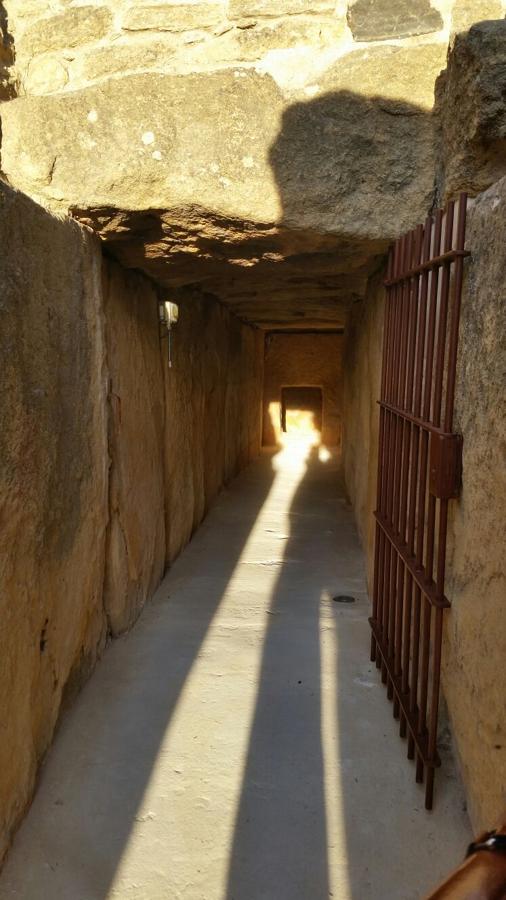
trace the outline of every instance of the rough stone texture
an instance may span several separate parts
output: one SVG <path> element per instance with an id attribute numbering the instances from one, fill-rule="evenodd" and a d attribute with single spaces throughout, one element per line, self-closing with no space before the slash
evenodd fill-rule
<path id="1" fill-rule="evenodd" d="M 460 500 L 450 504 L 449 553 L 447 571 L 447 593 L 453 606 L 445 615 L 445 636 L 443 652 L 443 689 L 465 783 L 473 826 L 478 831 L 496 824 L 506 805 L 506 743 L 504 707 L 506 692 L 506 624 L 503 520 L 506 507 L 506 473 L 504 463 L 506 435 L 504 392 L 506 383 L 505 314 L 506 255 L 503 240 L 506 224 L 506 178 L 479 197 L 469 215 L 467 245 L 473 255 L 466 265 L 460 337 L 455 427 L 464 435 L 464 461 L 463 484 Z M 367 559 L 369 588 L 372 584 L 374 544 L 373 512 L 376 494 L 378 398 L 381 367 L 381 328 L 383 291 L 380 282 L 371 284 L 366 305 L 355 304 L 345 337 L 344 370 L 344 457 L 346 480 Z"/>
<path id="2" fill-rule="evenodd" d="M 443 657 L 443 683 L 467 789 L 472 820 L 477 828 L 493 827 L 504 814 L 506 806 L 506 725 L 505 708 L 506 686 L 506 573 L 504 561 L 504 524 L 506 505 L 506 413 L 504 400 L 506 381 L 506 251 L 504 241 L 506 230 L 506 178 L 478 197 L 469 215 L 467 246 L 473 255 L 466 265 L 461 323 L 456 402 L 456 426 L 464 435 L 463 462 L 463 489 L 458 503 L 451 504 L 449 584 L 447 593 L 453 605 L 447 616 Z"/>
<path id="3" fill-rule="evenodd" d="M 86 90 L 44 97 L 26 97 L 6 105 L 3 114 L 3 168 L 13 181 L 31 194 L 62 209 L 72 206 L 74 214 L 101 233 L 124 265 L 140 268 L 168 288 L 205 281 L 205 287 L 244 319 L 269 327 L 298 322 L 302 295 L 308 304 L 302 326 L 342 326 L 351 298 L 364 292 L 365 279 L 392 236 L 422 218 L 433 197 L 433 131 L 429 111 L 432 79 L 444 59 L 443 45 L 428 45 L 411 50 L 387 46 L 352 54 L 326 71 L 317 98 L 288 102 L 272 77 L 249 70 L 180 76 L 144 75 L 113 79 Z"/>
<path id="4" fill-rule="evenodd" d="M 11 827 L 17 823 L 31 797 L 38 765 L 51 740 L 61 705 L 91 669 L 106 638 L 102 596 L 107 518 L 107 433 L 105 348 L 100 305 L 101 254 L 95 240 L 74 223 L 55 220 L 27 198 L 8 190 L 0 181 L 0 338 L 2 363 L 0 381 L 0 488 L 2 511 L 0 613 L 3 624 L 0 634 L 0 711 L 3 732 L 0 742 L 0 860 L 5 852 Z"/>
<path id="5" fill-rule="evenodd" d="M 0 1 L 0 102 L 11 99 L 15 94 L 15 87 L 13 81 L 11 68 L 13 65 L 15 57 L 12 37 L 9 30 L 7 15 L 4 5 Z"/>
<path id="6" fill-rule="evenodd" d="M 61 14 L 44 19 L 40 19 L 25 29 L 19 42 L 19 52 L 26 56 L 32 56 L 42 52 L 74 47 L 87 42 L 104 37 L 107 33 L 112 22 L 111 12 L 105 7 L 96 7 L 91 5 L 68 8 Z"/>
<path id="7" fill-rule="evenodd" d="M 109 263 L 104 268 L 103 290 L 109 377 L 109 454 L 111 461 L 109 488 L 110 518 L 107 539 L 107 560 L 104 590 L 104 605 L 110 632 L 115 635 L 132 625 L 145 604 L 159 584 L 165 568 L 164 447 L 164 386 L 160 350 L 157 295 L 154 289 L 144 278 L 133 273 L 125 273 L 117 264 Z"/>
<path id="8" fill-rule="evenodd" d="M 452 34 L 478 21 L 504 16 L 504 0 L 433 0 L 434 9 L 424 0 L 396 3 L 367 0 L 367 10 L 362 0 L 354 5 L 326 0 L 316 3 L 305 0 L 262 0 L 254 4 L 242 1 L 210 0 L 181 3 L 158 2 L 130 3 L 126 0 L 90 0 L 82 6 L 69 6 L 65 0 L 2 0 L 8 12 L 17 52 L 14 74 L 22 92 L 39 95 L 64 90 L 73 90 L 112 76 L 151 71 L 185 75 L 201 71 L 216 71 L 225 67 L 248 68 L 253 62 L 260 70 L 270 74 L 288 95 L 300 90 L 312 95 L 318 92 L 320 77 L 336 62 L 342 62 L 358 46 L 373 49 L 378 34 L 387 34 L 399 46 L 413 49 L 418 42 L 437 41 L 444 50 Z M 355 41 L 347 22 L 347 6 L 350 23 L 359 20 Z M 424 79 L 431 86 L 437 71 L 424 74 Z M 364 41 L 363 37 L 368 28 L 371 32 L 371 41 Z M 414 33 L 429 28 L 429 35 Z M 382 85 L 388 84 L 390 77 L 382 79 Z"/>
<path id="9" fill-rule="evenodd" d="M 0 613 L 4 626 L 0 634 L 0 861 L 13 831 L 31 798 L 39 764 L 50 743 L 58 719 L 92 669 L 108 638 L 130 627 L 159 582 L 166 564 L 185 544 L 221 486 L 260 450 L 263 334 L 241 324 L 210 297 L 191 302 L 181 315 L 181 341 L 174 356 L 178 367 L 163 375 L 155 288 L 141 274 L 122 271 L 116 263 L 103 260 L 96 238 L 73 221 L 59 220 L 0 182 L 0 349 L 3 362 L 0 379 L 0 496 L 2 511 Z M 189 459 L 195 506 L 187 504 L 185 460 Z"/>
<path id="10" fill-rule="evenodd" d="M 504 52 L 506 41 L 506 20 L 476 24 L 466 33 L 457 35 L 453 48 L 449 55 L 447 71 L 437 81 L 437 111 L 441 125 L 439 188 L 440 196 L 447 198 L 464 189 L 474 195 L 487 188 L 506 173 L 506 68 Z"/>
<path id="11" fill-rule="evenodd" d="M 299 13 L 310 13 L 314 14 L 335 12 L 336 0 L 282 0 L 281 5 L 279 0 L 229 0 L 229 15 L 230 19 L 260 16 L 267 16 L 278 17 L 281 11 L 283 15 L 293 15 Z"/>
<path id="12" fill-rule="evenodd" d="M 279 57 L 280 66 L 284 62 L 285 77 L 291 77 L 290 57 L 306 53 L 310 50 L 314 55 L 328 53 L 333 48 L 342 44 L 344 38 L 345 24 L 344 20 L 329 16 L 296 15 L 281 19 L 261 19 L 245 27 L 234 26 L 208 40 L 195 41 L 185 49 L 184 53 L 178 52 L 173 61 L 173 67 L 196 70 L 207 69 L 254 62 L 269 72 L 269 61 L 273 62 Z M 276 73 L 281 81 L 282 73 Z M 297 66 L 297 59 L 291 64 Z"/>
<path id="13" fill-rule="evenodd" d="M 262 13 L 259 6 L 246 5 L 246 19 L 240 6 L 234 10 L 226 1 L 203 0 L 195 3 L 162 3 L 130 4 L 121 0 L 109 0 L 107 7 L 99 1 L 87 4 L 87 14 L 79 12 L 79 7 L 69 9 L 58 0 L 36 3 L 25 0 L 4 0 L 11 19 L 17 47 L 16 72 L 24 92 L 41 94 L 63 89 L 74 90 L 97 79 L 114 75 L 118 70 L 116 50 L 123 60 L 122 75 L 137 70 L 182 74 L 244 65 L 259 60 L 266 71 L 274 70 L 281 79 L 310 84 L 320 63 L 315 57 L 315 51 L 325 52 L 321 61 L 324 67 L 354 45 L 346 23 L 345 10 L 326 0 L 317 4 L 305 2 L 264 4 Z M 59 86 L 50 79 L 33 81 L 29 70 L 34 65 L 38 67 L 50 53 L 68 70 L 68 82 Z M 53 51 L 48 48 L 66 28 L 65 24 L 73 15 L 80 16 L 72 45 Z M 85 59 L 96 54 L 102 59 L 100 70 L 84 64 Z M 32 38 L 38 42 L 34 52 L 28 43 Z M 154 54 L 150 51 L 156 43 L 161 51 Z M 91 26 L 93 9 L 96 13 L 95 25 Z M 108 30 L 101 37 L 100 25 Z M 167 51 L 162 53 L 160 38 Z"/>
<path id="14" fill-rule="evenodd" d="M 163 67 L 176 52 L 178 40 L 169 37 L 161 40 L 150 40 L 134 44 L 130 42 L 109 44 L 91 48 L 81 57 L 68 67 L 74 77 L 78 68 L 83 81 L 94 81 L 104 76 L 123 75 L 129 71 L 141 72 L 149 67 Z M 34 62 L 28 70 L 28 77 L 27 88 L 33 93 L 47 93 L 46 89 L 37 91 L 33 89 L 32 74 Z"/>
<path id="15" fill-rule="evenodd" d="M 128 10 L 123 20 L 123 29 L 133 31 L 144 31 L 148 30 L 181 32 L 192 29 L 199 29 L 217 25 L 223 22 L 223 4 L 218 0 L 218 2 L 180 3 L 162 4 L 142 6 L 135 6 Z"/>
<path id="16" fill-rule="evenodd" d="M 504 17 L 504 3 L 500 0 L 457 0 L 452 11 L 451 26 L 453 34 L 468 30 L 474 24 L 481 21 L 499 19 Z"/>
<path id="17" fill-rule="evenodd" d="M 261 402 L 262 396 L 264 337 L 262 333 L 244 325 L 211 298 L 194 293 L 183 298 L 180 304 L 180 317 L 172 337 L 172 368 L 168 367 L 168 346 L 163 354 L 166 389 L 166 437 L 165 442 L 167 559 L 171 562 L 202 520 L 219 489 L 259 452 L 261 440 Z"/>
<path id="18" fill-rule="evenodd" d="M 444 19 L 445 27 L 429 36 L 398 38 L 391 44 L 355 42 L 346 20 L 346 2 L 283 0 L 130 3 L 116 0 L 73 7 L 56 0 L 6 0 L 18 52 L 15 69 L 23 98 L 3 111 L 3 166 L 10 180 L 43 203 L 65 212 L 69 207 L 104 238 L 123 265 L 141 269 L 169 289 L 200 283 L 244 320 L 268 328 L 342 328 L 351 302 L 364 294 L 366 281 L 391 238 L 422 219 L 433 200 L 433 84 L 444 64 L 453 0 L 437 0 L 438 12 L 418 0 L 417 23 Z M 72 46 L 50 49 L 67 34 L 72 16 L 78 17 Z M 399 22 L 405 12 L 397 4 L 394 19 Z M 350 8 L 350 16 L 360 15 L 360 2 Z M 367 20 L 373 23 L 377 8 L 368 11 Z"/>
<path id="19" fill-rule="evenodd" d="M 358 46 L 372 48 L 379 35 L 386 35 L 399 46 L 413 47 L 428 40 L 435 41 L 445 48 L 452 33 L 483 19 L 499 17 L 504 14 L 504 0 L 433 0 L 433 9 L 427 0 L 412 0 L 394 3 L 389 0 L 361 0 L 354 4 L 332 0 L 261 0 L 251 3 L 240 0 L 201 0 L 183 3 L 157 2 L 130 3 L 126 0 L 89 0 L 79 7 L 69 6 L 65 0 L 2 0 L 9 13 L 17 50 L 15 70 L 22 92 L 40 94 L 83 87 L 96 80 L 123 73 L 154 71 L 170 74 L 187 74 L 230 67 L 248 67 L 253 61 L 262 71 L 270 73 L 288 94 L 298 90 L 317 91 L 321 75 L 337 61 L 341 61 Z M 64 67 L 67 79 L 53 76 L 56 67 Z M 356 32 L 356 41 L 347 23 L 347 9 L 349 20 Z M 364 41 L 364 35 L 370 32 L 371 41 Z M 45 65 L 51 63 L 44 77 Z"/>
<path id="20" fill-rule="evenodd" d="M 67 84 L 69 80 L 69 66 L 67 62 L 49 54 L 44 55 L 33 58 L 28 64 L 25 80 L 25 87 L 29 88 L 30 92 L 36 95 L 45 93 L 48 91 L 57 91 L 63 89 Z"/>
<path id="21" fill-rule="evenodd" d="M 341 441 L 342 391 L 342 370 L 341 359 L 343 338 L 341 334 L 268 334 L 266 340 L 263 409 L 263 445 L 275 445 L 280 437 L 279 425 L 280 417 L 281 391 L 282 387 L 295 386 L 318 387 L 322 389 L 323 413 L 322 442 L 328 446 L 340 448 Z"/>
<path id="22" fill-rule="evenodd" d="M 376 504 L 377 451 L 379 418 L 377 400 L 380 394 L 384 298 L 383 273 L 379 272 L 369 283 L 365 300 L 352 306 L 346 329 L 343 348 L 343 464 L 347 490 L 353 505 L 359 534 L 365 551 L 368 589 L 372 593 L 373 581 L 374 525 L 373 514 Z"/>
<path id="23" fill-rule="evenodd" d="M 434 32 L 443 28 L 443 21 L 439 12 L 434 8 L 428 0 L 373 0 L 355 0 L 348 8 L 348 22 L 355 40 L 364 41 L 384 40 L 391 38 L 404 38 Z"/>
<path id="24" fill-rule="evenodd" d="M 322 77 L 322 88 L 326 93 L 343 91 L 369 102 L 380 111 L 399 117 L 419 117 L 426 122 L 434 103 L 434 80 L 446 63 L 446 47 L 440 43 L 428 43 L 423 45 L 408 47 L 389 44 L 362 49 L 356 49 L 342 60 L 330 65 Z M 399 125 L 399 140 L 403 141 L 402 120 Z M 359 161 L 363 157 L 367 165 L 368 153 L 358 154 Z M 395 130 L 395 123 L 391 128 Z"/>

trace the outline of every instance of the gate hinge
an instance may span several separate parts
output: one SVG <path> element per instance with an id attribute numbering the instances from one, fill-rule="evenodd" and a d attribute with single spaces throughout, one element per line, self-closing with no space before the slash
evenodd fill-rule
<path id="1" fill-rule="evenodd" d="M 429 489 L 432 495 L 440 499 L 451 499 L 459 496 L 462 479 L 462 450 L 463 440 L 462 435 L 455 433 L 436 433 L 432 432 L 430 440 Z"/>

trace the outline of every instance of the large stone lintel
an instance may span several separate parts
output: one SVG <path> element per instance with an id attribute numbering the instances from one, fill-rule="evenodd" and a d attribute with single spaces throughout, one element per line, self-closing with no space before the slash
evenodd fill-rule
<path id="1" fill-rule="evenodd" d="M 414 49 L 409 70 L 403 49 L 382 46 L 366 54 L 359 52 L 328 70 L 315 97 L 286 97 L 270 76 L 243 69 L 179 76 L 150 74 L 111 79 L 87 89 L 48 96 L 20 98 L 2 108 L 3 167 L 12 182 L 45 204 L 73 215 L 96 230 L 125 265 L 140 268 L 163 286 L 176 287 L 202 282 L 224 302 L 232 301 L 229 283 L 254 284 L 259 297 L 269 295 L 269 279 L 275 278 L 278 308 L 272 318 L 297 317 L 289 311 L 315 297 L 320 278 L 338 300 L 334 321 L 342 320 L 342 302 L 348 288 L 342 276 L 359 274 L 362 279 L 375 267 L 389 240 L 424 217 L 433 197 L 433 130 L 425 84 L 440 61 L 440 46 Z M 297 288 L 301 271 L 314 281 L 306 296 Z M 255 321 L 254 307 L 241 309 L 248 321 Z M 385 70 L 393 75 L 381 93 Z M 281 309 L 291 289 L 293 299 Z M 355 286 L 346 300 L 352 302 Z"/>

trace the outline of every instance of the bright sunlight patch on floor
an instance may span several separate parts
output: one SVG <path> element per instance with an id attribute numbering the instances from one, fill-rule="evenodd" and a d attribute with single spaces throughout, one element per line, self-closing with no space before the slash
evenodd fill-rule
<path id="1" fill-rule="evenodd" d="M 349 877 L 345 813 L 342 792 L 340 756 L 340 742 L 338 712 L 339 704 L 338 691 L 340 684 L 338 661 L 339 648 L 336 632 L 337 623 L 334 617 L 329 614 L 328 607 L 322 602 L 320 613 L 321 679 L 321 728 L 325 806 L 327 831 L 329 870 L 329 896 L 343 900 L 353 900 Z"/>
<path id="2" fill-rule="evenodd" d="M 226 900 L 228 873 L 258 691 L 265 634 L 268 626 L 272 596 L 277 584 L 290 531 L 289 513 L 292 501 L 307 470 L 307 461 L 313 446 L 313 435 L 285 435 L 285 446 L 272 460 L 275 475 L 268 498 L 256 519 L 184 686 L 164 737 L 109 896 L 113 898 L 127 898 L 127 887 L 142 873 L 143 885 L 160 874 L 145 871 L 145 859 L 151 856 L 146 821 L 164 820 L 163 858 L 174 860 L 179 877 L 175 898 L 185 898 L 191 871 L 192 892 L 199 889 L 204 900 Z M 217 854 L 209 858 L 208 836 L 211 831 Z M 245 630 L 249 633 L 238 648 L 233 639 Z M 205 843 L 207 856 L 202 858 L 202 847 Z"/>
<path id="3" fill-rule="evenodd" d="M 279 453 L 266 452 L 222 493 L 196 535 L 168 573 L 158 594 L 132 631 L 112 644 L 60 729 L 42 772 L 34 803 L 20 829 L 0 879 L 1 900 L 281 900 L 419 900 L 459 860 L 470 837 L 461 788 L 446 760 L 435 811 L 428 816 L 423 807 L 423 790 L 415 782 L 374 665 L 369 660 L 370 632 L 362 556 L 349 506 L 341 488 L 338 458 L 320 464 L 317 446 L 291 436 Z M 342 594 L 355 597 L 351 605 L 333 601 Z"/>
<path id="4" fill-rule="evenodd" d="M 283 447 L 288 444 L 299 441 L 309 447 L 319 445 L 321 440 L 321 431 L 316 427 L 314 412 L 307 409 L 286 409 L 283 421 L 281 402 L 274 401 L 269 404 L 269 414 L 277 446 Z"/>

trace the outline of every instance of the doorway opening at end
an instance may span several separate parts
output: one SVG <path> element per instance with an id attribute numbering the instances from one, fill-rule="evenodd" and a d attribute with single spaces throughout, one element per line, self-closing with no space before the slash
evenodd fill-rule
<path id="1" fill-rule="evenodd" d="M 323 396 L 321 387 L 303 386 L 288 386 L 281 389 L 280 424 L 282 433 L 290 437 L 310 439 L 316 444 L 320 444 L 323 424 Z"/>

